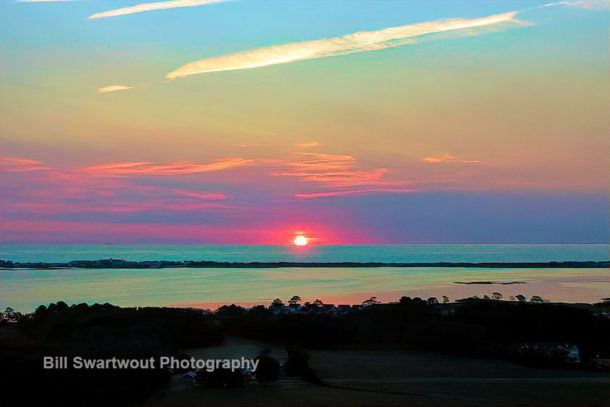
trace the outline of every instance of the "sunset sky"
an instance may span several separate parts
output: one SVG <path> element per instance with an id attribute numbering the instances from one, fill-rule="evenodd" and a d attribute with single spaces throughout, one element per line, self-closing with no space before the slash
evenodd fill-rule
<path id="1" fill-rule="evenodd" d="M 289 243 L 299 231 L 319 243 L 588 243 L 608 241 L 608 1 L 314 0 L 183 0 L 144 3 L 140 0 L 24 1 L 0 0 L 0 243 L 104 243 L 195 242 L 219 244 Z"/>

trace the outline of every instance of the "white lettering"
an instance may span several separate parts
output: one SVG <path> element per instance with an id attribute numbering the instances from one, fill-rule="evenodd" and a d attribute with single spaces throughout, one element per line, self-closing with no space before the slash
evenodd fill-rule
<path id="1" fill-rule="evenodd" d="M 43 368 L 46 369 L 52 369 L 54 366 L 54 362 L 53 364 L 54 358 L 52 357 L 47 356 L 43 357 Z"/>
<path id="2" fill-rule="evenodd" d="M 170 362 L 170 358 L 166 356 L 162 356 L 160 359 L 160 368 L 165 368 Z"/>
<path id="3" fill-rule="evenodd" d="M 81 369 L 82 367 L 82 357 L 77 356 L 75 357 L 74 357 L 72 361 L 72 365 L 74 369 Z"/>

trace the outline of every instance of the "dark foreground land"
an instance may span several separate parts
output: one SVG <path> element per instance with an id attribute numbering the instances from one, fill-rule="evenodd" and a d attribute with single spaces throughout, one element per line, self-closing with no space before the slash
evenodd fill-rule
<path id="1" fill-rule="evenodd" d="M 191 309 L 149 308 L 121 308 L 110 305 L 67 305 L 63 302 L 39 307 L 32 315 L 5 314 L 0 327 L 0 378 L 3 384 L 1 405 L 40 405 L 245 406 L 608 406 L 609 400 L 610 325 L 608 304 L 556 304 L 477 299 L 445 304 L 403 297 L 399 303 L 335 307 L 312 303 L 307 306 L 275 304 L 248 309 L 227 305 L 210 314 Z M 199 359 L 257 357 L 263 362 L 253 376 L 240 372 L 219 371 L 212 375 L 193 372 L 194 380 L 186 371 L 152 370 L 43 370 L 42 357 L 53 355 L 104 358 L 142 358 L 168 356 Z"/>
<path id="2" fill-rule="evenodd" d="M 501 360 L 476 358 L 393 347 L 386 345 L 377 348 L 332 350 L 314 349 L 309 351 L 309 364 L 324 381 L 321 385 L 291 377 L 282 377 L 272 384 L 256 383 L 237 389 L 203 389 L 184 383 L 177 377 L 161 392 L 156 395 L 147 405 L 163 407 L 170 406 L 327 406 L 331 407 L 370 406 L 421 407 L 442 406 L 608 406 L 608 375 L 604 373 L 573 370 L 536 368 Z M 259 342 L 229 337 L 223 346 L 189 350 L 190 354 L 200 357 L 215 357 L 258 353 L 261 347 Z M 289 359 L 285 348 L 267 345 L 281 362 Z"/>

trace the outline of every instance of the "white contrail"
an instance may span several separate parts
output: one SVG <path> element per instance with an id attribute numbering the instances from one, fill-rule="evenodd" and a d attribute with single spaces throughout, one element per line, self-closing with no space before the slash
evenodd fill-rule
<path id="1" fill-rule="evenodd" d="M 97 89 L 97 93 L 106 93 L 131 89 L 134 88 L 129 86 L 123 85 L 110 85 L 108 86 L 101 87 Z"/>
<path id="2" fill-rule="evenodd" d="M 88 17 L 90 19 L 95 19 L 111 17 L 137 13 L 148 11 L 185 7 L 190 7 L 203 5 L 213 3 L 228 1 L 229 0 L 171 0 L 162 2 L 146 3 L 139 4 L 135 6 L 116 9 L 104 12 L 94 14 Z"/>
<path id="3" fill-rule="evenodd" d="M 565 1 L 560 1 L 548 3 L 544 5 L 544 7 L 563 6 L 582 8 L 589 9 L 601 9 L 610 7 L 610 0 L 591 0 L 571 1 L 567 1 L 563 0 Z"/>
<path id="4" fill-rule="evenodd" d="M 167 74 L 166 77 L 170 79 L 201 73 L 257 68 L 266 66 L 303 60 L 349 54 L 359 52 L 378 50 L 415 42 L 417 37 L 433 34 L 493 25 L 509 22 L 519 22 L 513 18 L 518 13 L 514 11 L 475 19 L 457 19 L 427 22 L 383 29 L 378 31 L 360 32 L 339 37 L 278 45 L 240 52 L 223 56 L 207 58 L 187 64 Z"/>

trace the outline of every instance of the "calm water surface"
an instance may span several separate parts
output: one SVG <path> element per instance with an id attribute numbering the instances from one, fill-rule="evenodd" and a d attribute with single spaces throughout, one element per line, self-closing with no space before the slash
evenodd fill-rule
<path id="1" fill-rule="evenodd" d="M 235 269 L 179 269 L 108 269 L 28 270 L 0 270 L 0 307 L 10 306 L 23 312 L 30 312 L 38 305 L 60 300 L 70 303 L 85 302 L 108 302 L 123 306 L 194 306 L 212 308 L 227 303 L 249 305 L 269 302 L 277 297 L 285 299 L 297 294 L 308 302 L 318 298 L 326 302 L 339 303 L 358 303 L 370 296 L 376 296 L 384 301 L 393 301 L 404 295 L 425 297 L 447 295 L 452 299 L 473 295 L 483 295 L 498 291 L 505 295 L 540 295 L 550 300 L 592 302 L 610 296 L 608 269 L 484 269 L 462 268 L 331 268 Z M 399 261 L 403 262 L 464 261 L 502 261 L 507 262 L 585 260 L 608 260 L 608 245 L 404 245 L 382 246 L 320 246 L 299 250 L 286 246 L 105 246 L 4 246 L 0 248 L 0 258 L 18 261 L 66 261 L 78 259 L 120 258 L 134 260 L 166 259 L 181 260 L 254 261 Z M 522 281 L 527 284 L 503 285 L 460 285 L 457 281 L 494 281 L 499 282 Z"/>

